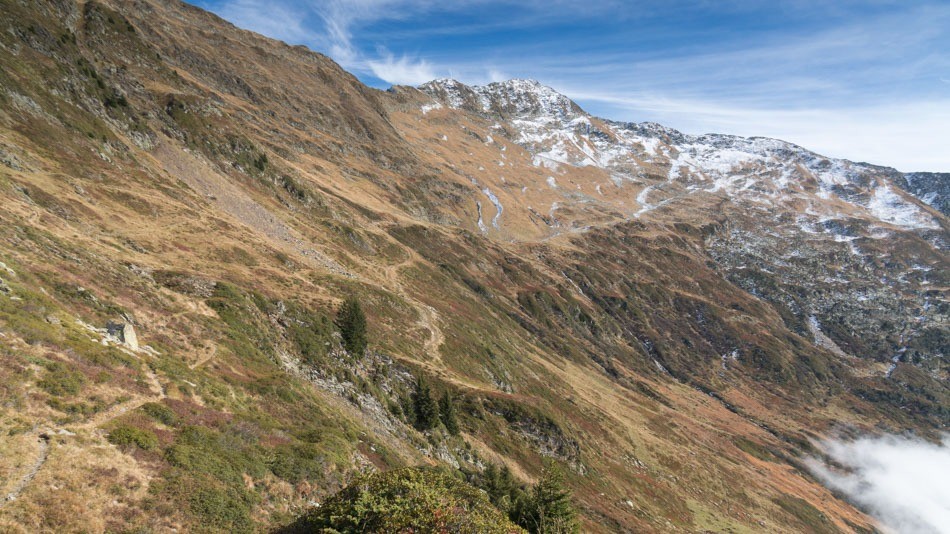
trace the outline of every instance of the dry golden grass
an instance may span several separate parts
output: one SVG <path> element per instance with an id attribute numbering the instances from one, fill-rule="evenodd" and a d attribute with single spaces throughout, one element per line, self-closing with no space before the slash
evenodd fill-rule
<path id="1" fill-rule="evenodd" d="M 154 430 L 162 451 L 174 445 L 182 429 L 148 420 L 137 408 L 148 401 L 161 401 L 196 427 L 220 429 L 231 423 L 268 447 L 288 444 L 304 418 L 292 413 L 307 377 L 286 339 L 275 335 L 270 360 L 242 353 L 206 294 L 168 281 L 164 274 L 232 283 L 246 292 L 330 314 L 343 296 L 356 292 L 367 306 L 373 345 L 401 364 L 478 405 L 498 400 L 548 416 L 579 448 L 568 478 L 585 515 L 585 530 L 792 532 L 807 528 L 775 502 L 785 495 L 805 500 L 844 532 L 870 520 L 778 456 L 800 453 L 776 435 L 802 439 L 825 431 L 836 421 L 867 428 L 882 420 L 871 408 L 857 414 L 848 395 L 810 405 L 784 390 L 740 373 L 719 373 L 720 362 L 694 358 L 695 374 L 713 376 L 724 403 L 657 370 L 632 333 L 618 328 L 587 338 L 556 321 L 540 328 L 517 301 L 522 292 L 568 294 L 602 325 L 612 320 L 596 299 L 626 297 L 621 281 L 634 280 L 661 303 L 644 310 L 643 336 L 664 340 L 697 335 L 670 318 L 674 299 L 713 310 L 749 344 L 773 342 L 788 332 L 774 309 L 731 286 L 707 265 L 700 236 L 676 229 L 672 223 L 717 223 L 724 216 L 720 197 L 685 197 L 630 222 L 640 207 L 633 199 L 656 179 L 615 186 L 606 171 L 593 167 L 547 169 L 533 164 L 531 154 L 492 128 L 494 120 L 442 108 L 423 115 L 419 108 L 428 98 L 411 89 L 390 96 L 365 89 L 326 59 L 229 28 L 216 19 L 170 2 L 148 2 L 155 14 L 127 13 L 160 56 L 174 62 L 174 47 L 186 48 L 198 58 L 193 65 L 173 64 L 175 75 L 131 62 L 125 66 L 144 91 L 131 97 L 154 134 L 152 149 L 140 149 L 125 128 L 109 127 L 115 143 L 129 147 L 103 160 L 104 142 L 59 126 L 52 129 L 69 146 L 65 156 L 51 153 L 37 121 L 0 110 L 0 141 L 29 155 L 31 170 L 0 169 L 0 225 L 15 241 L 0 241 L 0 256 L 19 267 L 38 299 L 30 313 L 103 324 L 123 310 L 133 314 L 140 341 L 159 352 L 134 354 L 129 365 L 97 366 L 69 343 L 27 342 L 2 322 L 0 345 L 18 357 L 0 359 L 0 489 L 8 493 L 36 461 L 38 450 L 35 428 L 52 430 L 47 459 L 18 499 L 0 508 L 0 529 L 14 531 L 99 532 L 130 525 L 161 531 L 194 528 L 194 516 L 177 500 L 148 502 L 149 485 L 162 480 L 169 465 L 161 454 L 114 447 L 105 436 L 119 422 Z M 311 401 L 329 434 L 341 431 L 340 458 L 315 480 L 292 483 L 273 475 L 242 472 L 238 485 L 259 497 L 250 514 L 259 524 L 279 524 L 362 468 L 434 463 L 432 445 L 405 424 L 391 432 L 374 415 L 340 394 L 311 387 Z M 496 413 L 481 412 L 462 436 L 481 460 L 507 465 L 523 482 L 534 482 L 542 457 L 539 447 Z M 52 397 L 36 387 L 47 361 L 62 361 L 89 374 L 81 392 L 59 399 L 68 404 L 101 402 L 100 412 L 74 415 L 51 406 Z M 598 296 L 566 285 L 564 270 L 606 260 Z M 238 168 L 240 155 L 227 152 L 238 137 L 268 156 L 268 175 Z M 205 124 L 175 123 L 165 105 L 171 98 L 200 102 L 188 110 Z M 214 69 L 227 64 L 255 94 L 251 98 Z M 487 186 L 505 206 L 498 229 L 490 225 L 496 210 L 482 190 Z M 311 199 L 303 202 L 278 182 L 289 176 Z M 505 393 L 487 372 L 510 375 L 514 390 Z M 278 333 L 286 327 L 272 310 L 262 329 Z M 636 161 L 646 175 L 666 175 L 664 165 Z M 254 389 L 270 381 L 286 399 Z M 623 250 L 589 243 L 587 238 L 629 245 Z M 478 229 L 476 201 L 480 202 L 487 235 Z M 370 453 L 369 444 L 386 444 L 386 453 Z M 608 374 L 598 356 L 614 366 Z M 124 13 L 123 2 L 106 2 Z"/>

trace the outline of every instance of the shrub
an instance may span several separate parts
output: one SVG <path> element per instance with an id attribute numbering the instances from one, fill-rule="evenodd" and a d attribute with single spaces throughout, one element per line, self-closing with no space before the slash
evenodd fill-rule
<path id="1" fill-rule="evenodd" d="M 192 525 L 185 531 L 210 532 L 247 533 L 261 532 L 259 525 L 255 525 L 252 517 L 252 511 L 258 500 L 257 496 L 241 484 L 226 484 L 208 474 L 199 472 L 188 472 L 178 469 L 172 469 L 165 473 L 165 479 L 153 482 L 150 486 L 150 491 L 157 495 L 170 499 L 170 503 L 193 514 Z"/>
<path id="2" fill-rule="evenodd" d="M 173 425 L 177 420 L 176 414 L 169 408 L 163 404 L 154 402 L 143 404 L 142 410 L 150 417 L 168 426 Z"/>
<path id="3" fill-rule="evenodd" d="M 75 395 L 81 390 L 85 380 L 84 375 L 61 362 L 53 362 L 47 366 L 47 372 L 43 379 L 38 382 L 38 386 L 50 394 L 59 396 L 66 395 Z"/>
<path id="4" fill-rule="evenodd" d="M 111 431 L 108 436 L 108 440 L 115 445 L 121 447 L 128 447 L 135 446 L 146 451 L 156 449 L 159 444 L 158 439 L 155 434 L 150 431 L 130 426 L 119 426 Z"/>
<path id="5" fill-rule="evenodd" d="M 484 493 L 441 470 L 428 468 L 406 468 L 384 473 L 375 473 L 361 477 L 300 519 L 288 532 L 443 532 L 466 533 L 509 533 L 522 531 L 486 500 Z"/>

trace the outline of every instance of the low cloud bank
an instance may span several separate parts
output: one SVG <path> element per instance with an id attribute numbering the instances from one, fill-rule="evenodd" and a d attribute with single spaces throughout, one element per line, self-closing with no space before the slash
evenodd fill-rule
<path id="1" fill-rule="evenodd" d="M 814 459 L 809 462 L 809 469 L 829 487 L 843 493 L 853 502 L 875 517 L 888 529 L 901 534 L 950 534 L 950 433 L 938 445 L 921 440 L 895 436 L 867 437 L 852 441 L 830 440 L 822 443 L 823 450 L 834 462 L 845 468 L 840 469 Z"/>

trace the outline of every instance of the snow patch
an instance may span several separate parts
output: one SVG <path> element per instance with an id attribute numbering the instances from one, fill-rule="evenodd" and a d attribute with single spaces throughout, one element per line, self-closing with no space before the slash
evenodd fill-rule
<path id="1" fill-rule="evenodd" d="M 492 226 L 497 229 L 500 229 L 499 222 L 501 216 L 504 210 L 502 205 L 498 198 L 488 187 L 483 189 L 483 192 L 489 199 L 496 208 L 496 213 L 492 220 Z"/>
<path id="2" fill-rule="evenodd" d="M 438 110 L 443 108 L 442 104 L 438 102 L 434 102 L 432 103 L 423 105 L 420 109 L 423 115 L 425 115 L 432 111 Z"/>
<path id="3" fill-rule="evenodd" d="M 478 216 L 477 221 L 477 225 L 479 229 L 483 234 L 487 234 L 488 230 L 484 222 L 483 218 L 482 209 L 482 205 L 480 201 L 476 201 L 477 210 Z"/>
<path id="4" fill-rule="evenodd" d="M 873 196 L 866 207 L 874 216 L 883 221 L 898 226 L 914 229 L 936 229 L 940 226 L 928 215 L 924 213 L 915 205 L 907 201 L 893 191 L 889 184 L 876 188 Z"/>

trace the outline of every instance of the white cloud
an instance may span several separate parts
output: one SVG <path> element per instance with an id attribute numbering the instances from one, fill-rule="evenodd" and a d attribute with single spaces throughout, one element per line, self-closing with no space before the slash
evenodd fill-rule
<path id="1" fill-rule="evenodd" d="M 663 47 L 639 47 L 617 42 L 621 36 L 608 34 L 602 39 L 558 33 L 529 40 L 471 41 L 484 33 L 543 28 L 548 22 L 646 17 L 642 20 L 630 20 L 631 28 L 639 28 L 643 20 L 665 22 L 666 3 L 648 2 L 634 10 L 615 0 L 596 0 L 579 14 L 567 0 L 460 0 L 446 3 L 432 0 L 217 0 L 218 12 L 241 26 L 326 52 L 348 70 L 373 83 L 417 84 L 447 75 L 467 83 L 481 84 L 513 77 L 538 79 L 578 100 L 593 113 L 612 119 L 658 122 L 691 133 L 720 133 L 781 138 L 828 156 L 892 166 L 904 171 L 950 171 L 950 98 L 945 92 L 950 56 L 939 53 L 948 36 L 950 5 L 932 1 L 909 4 L 903 9 L 861 13 L 862 2 L 802 3 L 797 9 L 850 15 L 839 24 L 796 26 L 778 32 L 739 34 L 701 47 L 689 39 L 677 39 Z M 450 35 L 469 45 L 429 49 L 427 43 Z M 748 7 L 744 1 L 716 3 L 714 8 L 743 13 Z"/>
<path id="2" fill-rule="evenodd" d="M 256 0 L 230 0 L 219 7 L 217 13 L 223 18 L 242 28 L 293 44 L 301 44 L 311 42 L 318 36 L 303 24 L 304 18 L 298 9 L 283 6 L 278 3 L 271 5 L 266 5 Z"/>
<path id="3" fill-rule="evenodd" d="M 392 54 L 384 53 L 381 60 L 371 60 L 366 63 L 375 76 L 391 84 L 419 85 L 437 78 L 432 66 L 426 60 L 414 60 L 404 56 L 397 59 Z"/>
<path id="4" fill-rule="evenodd" d="M 879 520 L 890 531 L 902 534 L 950 534 L 950 435 L 945 435 L 942 444 L 938 445 L 915 439 L 891 436 L 862 438 L 855 441 L 826 441 L 821 445 L 828 457 L 845 469 L 834 468 L 814 459 L 809 462 L 812 472 L 832 489 L 839 491 Z"/>
<path id="5" fill-rule="evenodd" d="M 512 77 L 500 70 L 495 68 L 489 68 L 487 74 L 488 79 L 492 82 L 499 82 L 506 81 Z"/>

